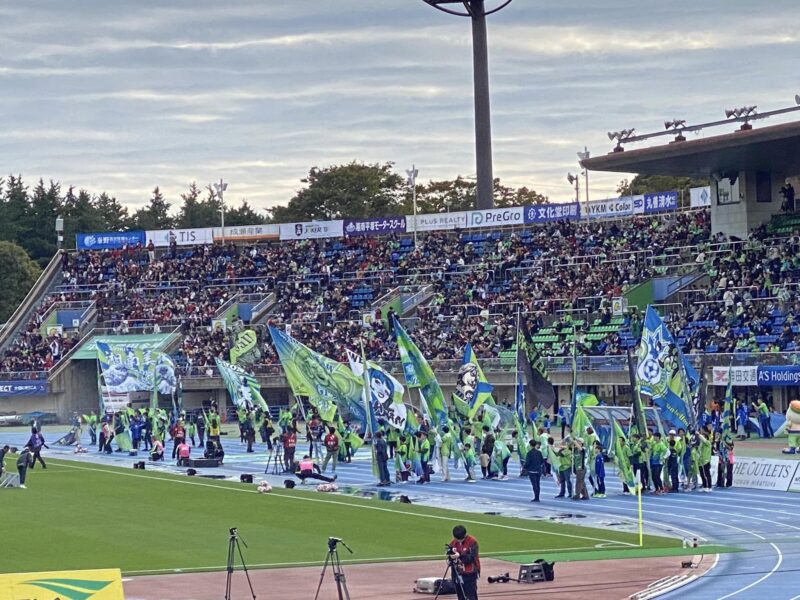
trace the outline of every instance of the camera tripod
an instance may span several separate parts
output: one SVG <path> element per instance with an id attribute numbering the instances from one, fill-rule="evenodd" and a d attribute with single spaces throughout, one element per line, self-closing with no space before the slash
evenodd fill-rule
<path id="1" fill-rule="evenodd" d="M 444 545 L 447 550 L 447 566 L 435 595 L 434 600 L 437 600 L 442 592 L 444 586 L 444 582 L 448 580 L 448 573 L 451 573 L 451 579 L 458 593 L 459 597 L 466 597 L 463 585 L 463 578 L 456 565 L 457 559 L 454 559 L 451 555 L 452 548 L 448 545 Z"/>
<path id="2" fill-rule="evenodd" d="M 234 570 L 235 556 L 236 551 L 238 551 L 242 566 L 244 572 L 249 586 L 252 599 L 256 599 L 252 584 L 239 542 L 238 530 L 234 527 L 229 530 L 230 534 L 228 550 L 227 567 L 227 578 L 226 585 L 225 600 L 231 600 L 232 578 Z M 245 541 L 242 538 L 241 543 L 247 548 Z"/>
<path id="3" fill-rule="evenodd" d="M 329 537 L 327 543 L 328 547 L 328 551 L 314 600 L 318 599 L 328 565 L 330 565 L 333 571 L 335 581 L 337 586 L 338 600 L 350 600 L 349 592 L 347 588 L 346 579 L 341 565 L 337 547 L 337 543 L 341 543 L 352 555 L 352 551 L 342 539 L 333 537 Z"/>
<path id="4" fill-rule="evenodd" d="M 285 467 L 283 459 L 283 449 L 279 442 L 276 442 L 273 449 L 269 453 L 267 463 L 264 474 L 268 474 L 271 468 L 273 475 L 280 475 L 285 471 Z"/>

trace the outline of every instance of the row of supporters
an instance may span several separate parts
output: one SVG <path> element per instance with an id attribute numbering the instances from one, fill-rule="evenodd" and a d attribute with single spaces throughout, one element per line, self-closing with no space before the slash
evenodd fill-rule
<path id="1" fill-rule="evenodd" d="M 77 250 L 94 250 L 153 244 L 157 247 L 209 244 L 218 241 L 291 240 L 383 235 L 395 233 L 422 232 L 544 223 L 556 221 L 617 217 L 673 211 L 678 207 L 677 191 L 667 192 L 585 203 L 582 217 L 582 205 L 576 202 L 571 203 L 551 204 L 411 216 L 397 216 L 310 222 L 227 227 L 183 229 L 143 231 L 83 233 L 76 235 Z"/>

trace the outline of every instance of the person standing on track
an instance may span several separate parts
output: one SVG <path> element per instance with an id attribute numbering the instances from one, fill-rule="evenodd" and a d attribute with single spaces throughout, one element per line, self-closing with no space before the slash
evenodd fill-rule
<path id="1" fill-rule="evenodd" d="M 712 450 L 712 434 L 707 424 L 698 435 L 699 444 L 698 446 L 699 456 L 698 460 L 699 466 L 699 471 L 702 483 L 702 487 L 701 491 L 708 493 L 712 491 L 711 475 L 710 466 Z"/>
<path id="2" fill-rule="evenodd" d="M 326 471 L 329 461 L 332 461 L 332 472 L 336 474 L 336 467 L 340 449 L 339 444 L 339 438 L 334 427 L 329 427 L 328 432 L 325 436 L 323 441 L 326 450 L 326 454 L 322 464 L 322 472 Z"/>
<path id="3" fill-rule="evenodd" d="M 33 427 L 31 436 L 27 445 L 33 450 L 31 468 L 32 470 L 35 466 L 37 458 L 45 470 L 47 467 L 40 453 L 43 447 L 45 448 L 49 448 L 45 443 L 44 437 L 36 427 Z"/>
<path id="4" fill-rule="evenodd" d="M 25 446 L 20 453 L 17 459 L 17 463 L 16 464 L 19 476 L 20 488 L 26 489 L 25 481 L 28 468 L 32 468 L 34 464 L 34 459 L 29 446 Z"/>
<path id="5" fill-rule="evenodd" d="M 545 462 L 544 457 L 540 449 L 540 443 L 534 439 L 529 442 L 530 447 L 525 455 L 524 468 L 530 480 L 534 497 L 530 502 L 540 502 L 540 484 Z"/>

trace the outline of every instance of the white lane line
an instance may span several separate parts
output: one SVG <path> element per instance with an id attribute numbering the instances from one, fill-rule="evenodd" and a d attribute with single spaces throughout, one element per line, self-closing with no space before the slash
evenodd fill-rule
<path id="1" fill-rule="evenodd" d="M 356 508 L 435 520 L 452 521 L 454 517 L 415 513 L 391 509 L 383 507 L 349 503 L 345 502 L 284 494 L 276 494 L 272 497 L 285 498 L 295 500 L 343 506 L 349 508 Z M 188 480 L 184 481 L 177 477 L 154 477 L 145 475 L 87 467 L 71 466 L 71 468 L 122 476 L 147 479 L 157 481 L 202 487 L 207 487 L 222 490 L 256 494 L 258 490 L 218 485 Z M 459 519 L 461 522 L 490 527 L 569 538 L 588 541 L 612 543 L 630 547 L 638 547 L 634 544 L 618 540 L 613 540 L 555 532 L 546 531 L 467 519 Z M 270 494 L 264 496 L 270 498 Z"/>
<path id="2" fill-rule="evenodd" d="M 442 554 L 435 555 L 421 555 L 386 557 L 363 559 L 341 559 L 341 563 L 358 563 L 363 564 L 372 563 L 406 561 L 431 560 L 442 559 Z M 194 567 L 125 571 L 123 574 L 128 577 L 144 574 L 173 573 L 180 572 L 210 571 L 226 569 L 226 565 L 213 565 L 215 566 Z M 585 546 L 570 548 L 538 549 L 510 551 L 481 552 L 481 556 L 509 556 L 519 554 L 544 553 L 586 550 Z M 248 568 L 271 568 L 284 567 L 321 566 L 325 561 L 304 561 L 302 562 L 264 563 L 254 564 L 248 564 Z M 617 549 L 628 549 L 620 547 Z"/>

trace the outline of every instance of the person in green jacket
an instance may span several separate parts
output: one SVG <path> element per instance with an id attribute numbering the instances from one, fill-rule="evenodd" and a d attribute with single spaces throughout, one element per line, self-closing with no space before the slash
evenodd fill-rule
<path id="1" fill-rule="evenodd" d="M 471 443 L 467 442 L 464 445 L 463 455 L 467 477 L 465 481 L 472 483 L 476 483 L 474 472 L 474 468 L 476 464 L 476 458 L 474 450 Z"/>
<path id="2" fill-rule="evenodd" d="M 650 468 L 654 486 L 654 493 L 660 495 L 666 491 L 662 479 L 662 474 L 664 463 L 664 458 L 667 452 L 667 446 L 663 441 L 660 433 L 655 433 L 651 439 L 650 444 Z"/>
<path id="3" fill-rule="evenodd" d="M 708 425 L 702 428 L 698 434 L 699 443 L 698 448 L 699 457 L 698 458 L 699 472 L 702 483 L 702 491 L 708 493 L 712 491 L 711 475 L 710 466 L 712 450 L 712 444 L 713 436 Z"/>
<path id="4" fill-rule="evenodd" d="M 425 433 L 421 431 L 417 432 L 418 440 L 418 450 L 422 467 L 422 472 L 421 476 L 417 482 L 421 484 L 428 483 L 430 482 L 430 472 L 429 463 L 431 456 L 431 445 L 429 440 Z"/>
<path id="5" fill-rule="evenodd" d="M 573 491 L 571 475 L 572 467 L 572 450 L 566 445 L 559 449 L 556 453 L 558 463 L 558 472 L 560 487 L 558 495 L 554 498 L 563 498 L 567 492 L 570 499 L 573 495 Z"/>
<path id="6" fill-rule="evenodd" d="M 498 429 L 495 439 L 493 454 L 493 459 L 495 466 L 494 471 L 499 474 L 498 480 L 507 480 L 508 476 L 507 471 L 509 470 L 507 466 L 511 455 L 511 452 L 505 442 L 501 439 L 502 435 Z"/>
<path id="7" fill-rule="evenodd" d="M 404 483 L 408 481 L 410 473 L 409 448 L 407 439 L 405 435 L 400 435 L 398 442 L 397 450 L 395 454 L 395 459 L 396 481 Z"/>

